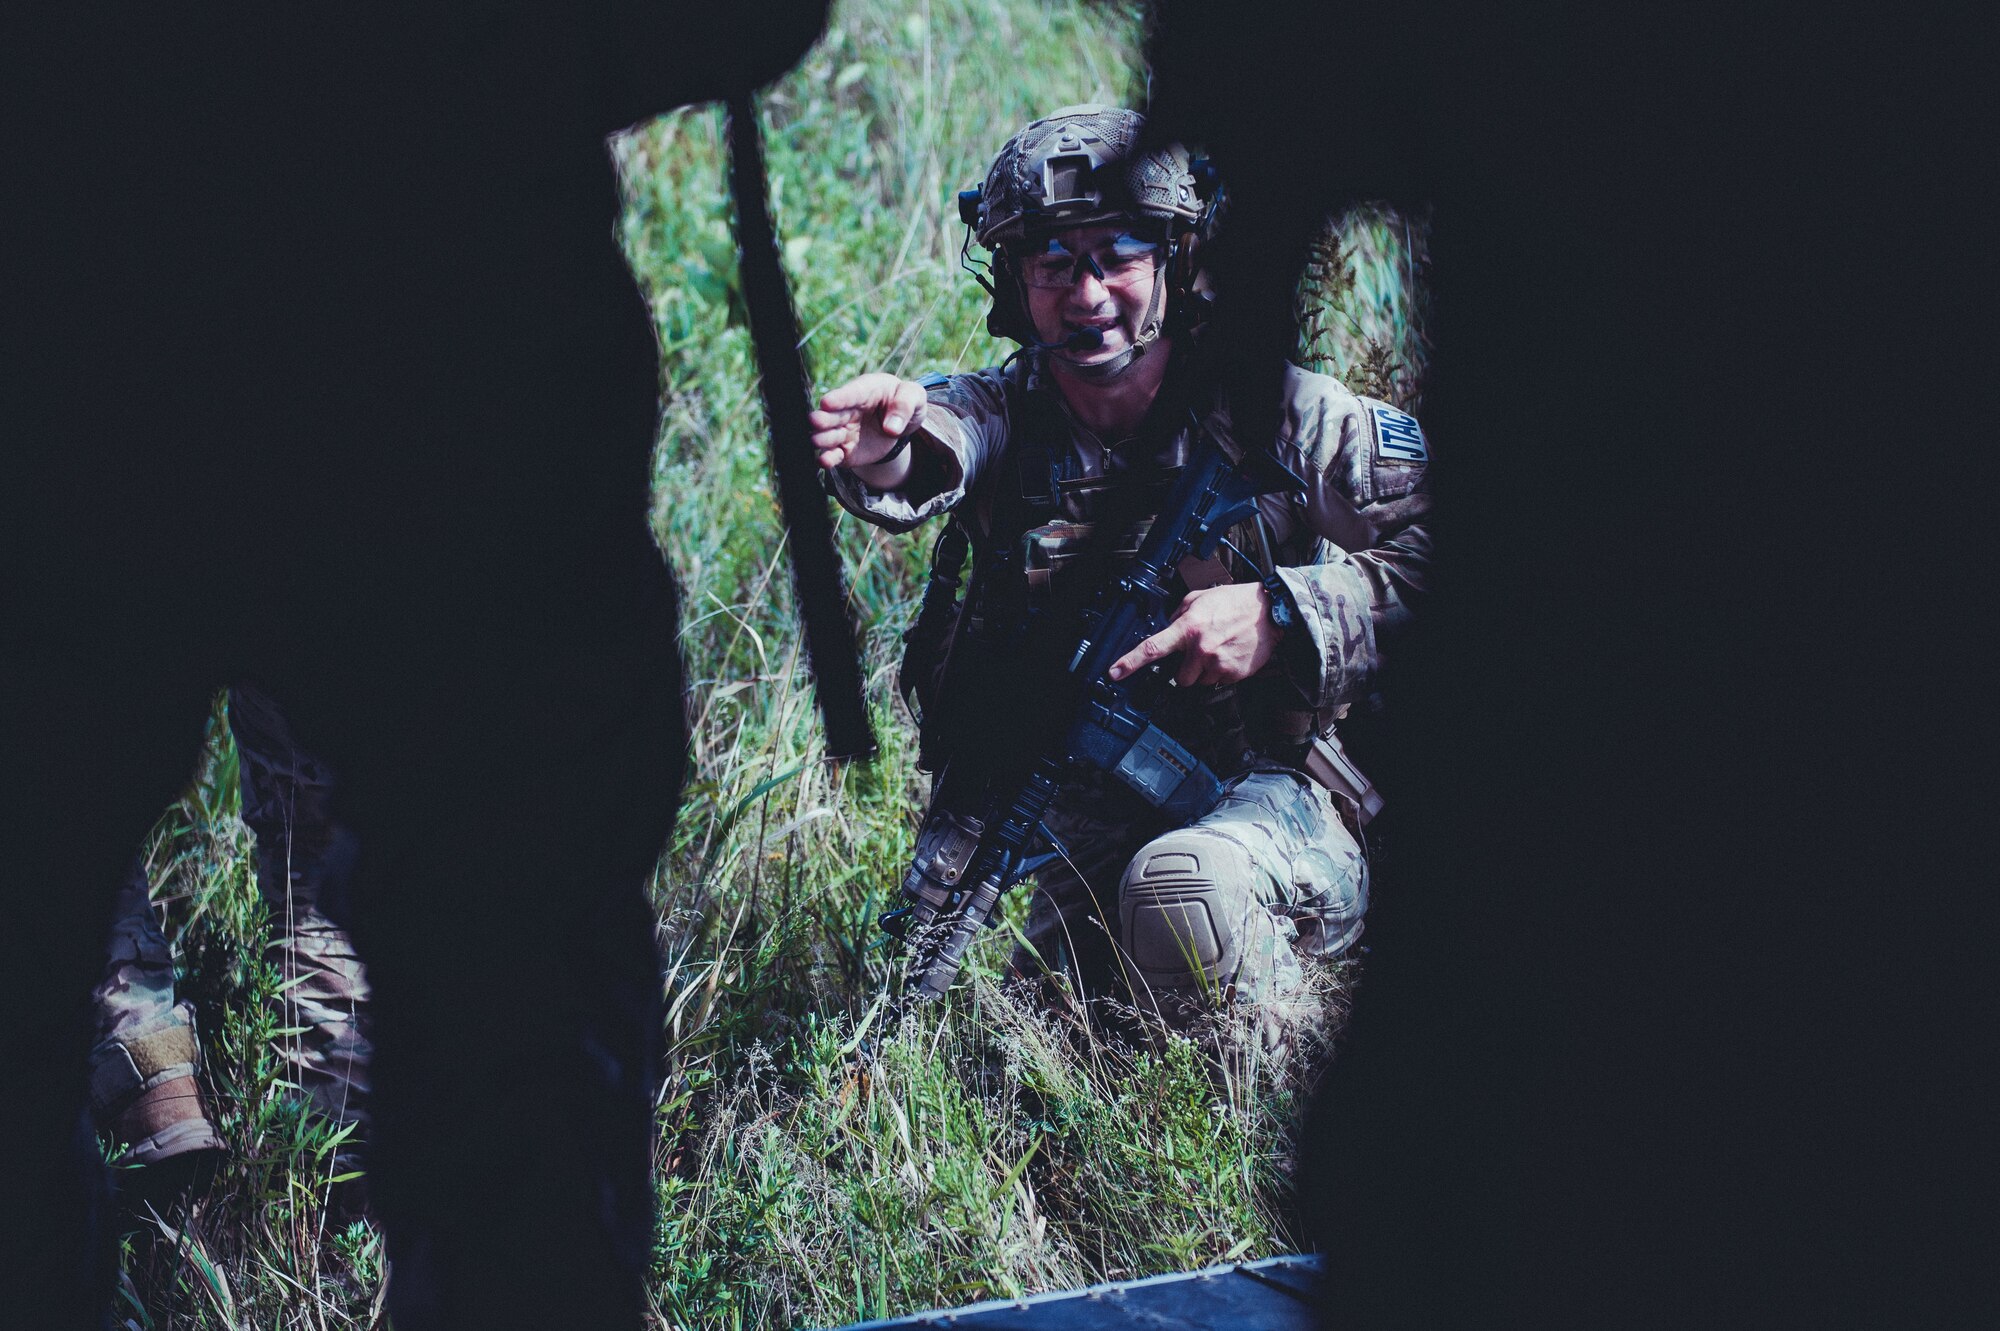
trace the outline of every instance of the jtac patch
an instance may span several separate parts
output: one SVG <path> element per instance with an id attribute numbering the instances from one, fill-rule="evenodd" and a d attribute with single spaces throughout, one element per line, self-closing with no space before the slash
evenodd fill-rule
<path id="1" fill-rule="evenodd" d="M 1372 405 L 1376 426 L 1378 461 L 1413 464 L 1428 462 L 1428 451 L 1421 429 L 1415 418 L 1383 405 Z"/>

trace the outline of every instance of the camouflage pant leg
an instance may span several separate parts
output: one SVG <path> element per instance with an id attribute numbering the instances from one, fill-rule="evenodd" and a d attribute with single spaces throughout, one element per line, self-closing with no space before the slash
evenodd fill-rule
<path id="1" fill-rule="evenodd" d="M 1261 772 L 1238 779 L 1215 809 L 1196 823 L 1152 839 L 1131 860 L 1120 883 L 1119 930 L 1140 998 L 1177 1017 L 1231 1001 L 1283 1009 L 1304 997 L 1307 985 L 1300 958 L 1336 958 L 1359 937 L 1367 904 L 1366 862 L 1360 845 L 1321 788 L 1293 774 Z"/>
<path id="2" fill-rule="evenodd" d="M 285 1036 L 279 1049 L 316 1112 L 338 1123 L 366 1126 L 372 1046 L 367 1030 L 370 991 L 364 968 L 346 932 L 326 913 L 341 898 L 356 855 L 354 839 L 333 816 L 335 777 L 325 762 L 296 743 L 284 714 L 269 697 L 240 684 L 230 691 L 230 720 L 239 755 L 244 818 L 257 840 L 257 878 L 272 920 L 271 953 L 285 980 L 283 1028 L 298 1033 Z"/>
<path id="3" fill-rule="evenodd" d="M 130 1160 L 148 1165 L 196 1150 L 221 1148 L 222 1142 L 205 1111 L 195 1073 L 199 1058 L 192 1006 L 176 1000 L 173 954 L 150 901 L 150 887 L 143 865 L 136 863 L 117 895 L 104 977 L 93 993 L 98 1035 L 90 1053 L 91 1103 L 98 1129 L 128 1147 Z"/>
<path id="4" fill-rule="evenodd" d="M 256 837 L 256 878 L 271 915 L 271 954 L 286 982 L 280 1051 L 314 1110 L 331 1120 L 365 1126 L 372 1049 L 367 1033 L 368 987 L 364 970 L 346 934 L 321 907 L 323 898 L 339 896 L 354 857 L 353 841 L 331 816 L 332 776 L 323 762 L 298 747 L 280 710 L 255 690 L 232 688 L 226 708 L 240 766 L 242 816 Z M 145 1164 L 222 1143 L 203 1110 L 195 1072 L 199 1057 L 192 1006 L 176 1001 L 174 949 L 156 916 L 143 866 L 135 865 L 117 900 L 105 976 L 95 992 L 99 1038 L 91 1053 L 92 1099 L 100 1129 L 131 1146 L 130 1158 Z"/>
<path id="5" fill-rule="evenodd" d="M 286 929 L 282 919 L 271 949 L 288 986 L 284 992 L 284 1027 L 299 1033 L 285 1037 L 279 1051 L 316 1112 L 334 1122 L 358 1124 L 357 1138 L 367 1132 L 372 1046 L 368 1033 L 369 988 L 366 973 L 347 935 L 317 910 L 308 908 Z"/>

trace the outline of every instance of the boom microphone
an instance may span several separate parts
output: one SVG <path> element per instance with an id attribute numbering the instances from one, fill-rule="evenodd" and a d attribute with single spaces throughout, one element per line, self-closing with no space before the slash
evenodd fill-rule
<path id="1" fill-rule="evenodd" d="M 1080 328 L 1059 341 L 1045 342 L 1031 337 L 1024 341 L 1021 347 L 1009 356 L 1004 364 L 1011 364 L 1016 356 L 1031 350 L 1047 352 L 1088 351 L 1100 348 L 1105 340 L 1103 330 L 1093 327 Z M 1088 364 L 1065 360 L 1064 364 L 1069 372 L 1079 377 L 1094 380 L 1108 379 L 1126 368 L 1138 349 L 1129 347 L 1125 354 L 1103 364 Z"/>
<path id="2" fill-rule="evenodd" d="M 1053 342 L 1046 342 L 1031 339 L 1030 345 L 1041 350 L 1094 350 L 1102 346 L 1104 339 L 1103 330 L 1093 327 L 1085 327 L 1077 330 L 1063 339 Z"/>

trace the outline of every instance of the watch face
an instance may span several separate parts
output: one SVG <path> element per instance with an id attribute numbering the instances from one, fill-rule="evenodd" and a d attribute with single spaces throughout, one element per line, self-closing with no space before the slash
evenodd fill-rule
<path id="1" fill-rule="evenodd" d="M 1296 618 L 1289 593 L 1280 579 L 1274 573 L 1263 580 L 1269 599 L 1269 612 L 1272 622 L 1281 629 L 1288 629 L 1294 625 Z"/>

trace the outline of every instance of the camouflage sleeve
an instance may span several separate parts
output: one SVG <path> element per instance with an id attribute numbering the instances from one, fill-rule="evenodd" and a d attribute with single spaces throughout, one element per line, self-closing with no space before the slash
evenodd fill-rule
<path id="1" fill-rule="evenodd" d="M 1316 708 L 1333 706 L 1366 695 L 1382 665 L 1385 641 L 1409 620 L 1426 587 L 1431 563 L 1429 444 L 1415 419 L 1387 404 L 1347 394 L 1330 378 L 1296 372 L 1291 424 L 1308 481 L 1300 531 L 1279 550 L 1277 574 L 1294 598 L 1317 665 L 1317 679 L 1304 679 Z"/>
<path id="2" fill-rule="evenodd" d="M 930 406 L 910 445 L 914 453 L 912 471 L 900 489 L 879 492 L 842 467 L 826 473 L 827 488 L 841 506 L 863 520 L 895 532 L 907 531 L 961 504 L 1004 447 L 1009 427 L 1006 398 L 997 370 L 953 376 L 928 388 Z"/>

